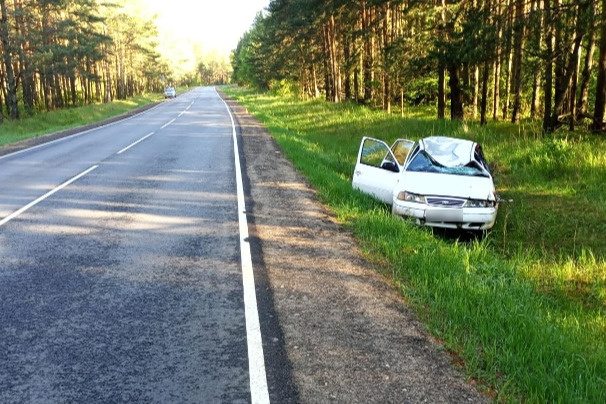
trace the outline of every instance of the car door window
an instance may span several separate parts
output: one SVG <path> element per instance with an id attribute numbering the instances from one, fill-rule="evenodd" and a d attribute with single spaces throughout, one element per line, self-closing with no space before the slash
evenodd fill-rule
<path id="1" fill-rule="evenodd" d="M 396 159 L 398 163 L 402 168 L 411 150 L 414 145 L 413 141 L 405 139 L 399 139 L 392 145 L 391 150 Z"/>
<path id="2" fill-rule="evenodd" d="M 395 160 L 385 143 L 371 138 L 364 139 L 360 160 L 362 164 L 368 165 L 376 167 L 383 167 L 384 163 L 387 162 L 395 163 Z"/>

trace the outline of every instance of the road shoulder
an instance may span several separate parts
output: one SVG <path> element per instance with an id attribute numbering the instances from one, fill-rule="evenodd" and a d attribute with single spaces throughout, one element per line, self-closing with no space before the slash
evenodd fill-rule
<path id="1" fill-rule="evenodd" d="M 280 327 L 263 335 L 265 351 L 271 351 L 271 344 L 283 343 L 299 402 L 398 403 L 482 403 L 490 401 L 477 391 L 453 365 L 450 357 L 439 343 L 430 337 L 395 289 L 363 259 L 354 239 L 336 221 L 317 199 L 315 193 L 284 156 L 265 128 L 241 106 L 227 99 L 240 127 L 250 194 L 248 205 L 251 236 L 259 241 L 260 258 Z"/>

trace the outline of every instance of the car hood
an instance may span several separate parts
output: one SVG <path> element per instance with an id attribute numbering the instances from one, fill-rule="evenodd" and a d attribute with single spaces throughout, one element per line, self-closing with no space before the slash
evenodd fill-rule
<path id="1" fill-rule="evenodd" d="M 458 197 L 465 198 L 485 200 L 495 200 L 494 185 L 491 177 L 453 175 L 437 173 L 415 172 L 405 172 L 399 184 L 398 188 L 398 192 L 404 190 L 415 194 Z"/>

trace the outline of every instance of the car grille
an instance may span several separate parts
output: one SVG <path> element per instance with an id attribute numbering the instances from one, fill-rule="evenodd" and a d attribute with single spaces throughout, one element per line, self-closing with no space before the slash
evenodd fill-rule
<path id="1" fill-rule="evenodd" d="M 459 207 L 463 207 L 466 201 L 465 199 L 454 198 L 440 197 L 433 197 L 429 196 L 425 198 L 428 204 L 428 205 L 442 207 L 453 207 L 451 208 Z"/>

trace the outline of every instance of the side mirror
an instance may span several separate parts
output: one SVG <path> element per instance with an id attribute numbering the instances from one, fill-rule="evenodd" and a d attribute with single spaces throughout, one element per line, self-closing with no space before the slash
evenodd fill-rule
<path id="1" fill-rule="evenodd" d="M 388 162 L 384 162 L 381 166 L 381 168 L 394 172 L 398 173 L 399 171 L 399 169 L 396 163 L 386 161 Z"/>

